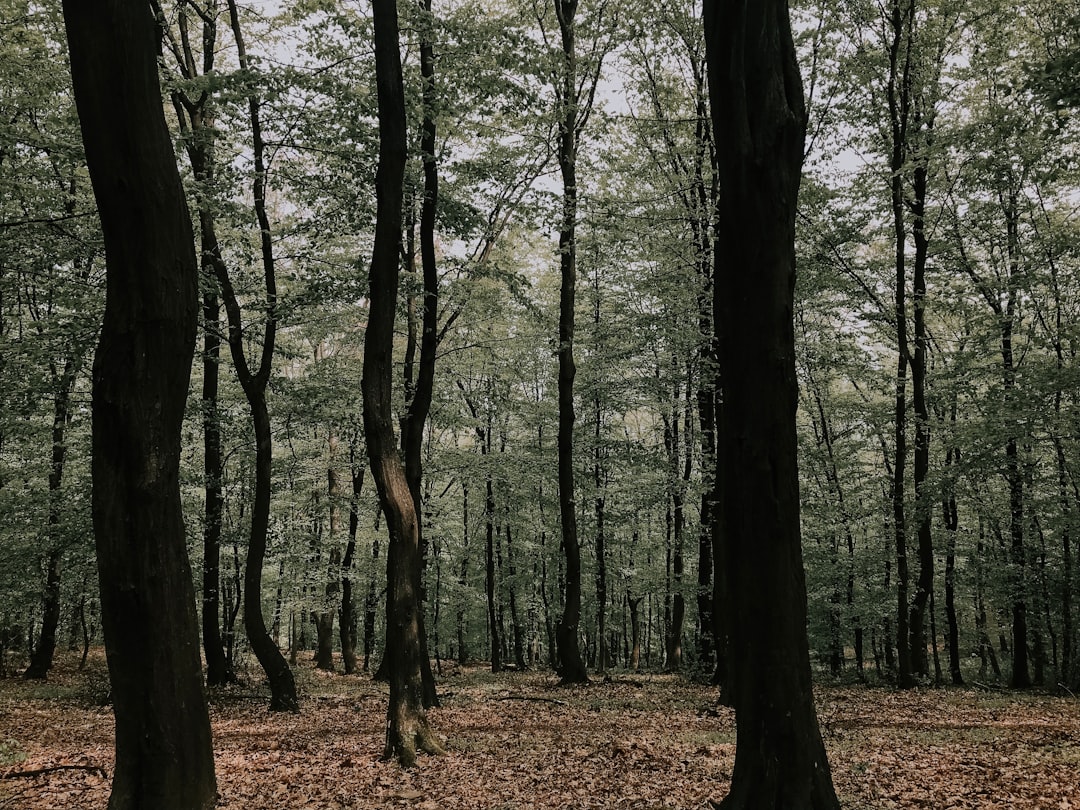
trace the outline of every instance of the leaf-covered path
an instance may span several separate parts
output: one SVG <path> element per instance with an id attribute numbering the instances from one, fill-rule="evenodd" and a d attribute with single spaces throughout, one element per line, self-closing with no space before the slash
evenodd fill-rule
<path id="1" fill-rule="evenodd" d="M 735 752 L 734 717 L 715 702 L 715 691 L 666 676 L 626 676 L 574 690 L 558 689 L 548 673 L 489 675 L 478 669 L 445 676 L 440 683 L 444 706 L 431 714 L 450 751 L 444 758 L 424 757 L 412 772 L 380 760 L 386 696 L 369 678 L 315 673 L 306 666 L 297 674 L 306 692 L 301 716 L 269 714 L 263 696 L 240 689 L 215 694 L 212 708 L 220 807 L 244 810 L 407 808 L 414 810 L 613 808 L 703 808 L 726 792 Z M 923 690 L 901 693 L 880 689 L 820 687 L 819 712 L 837 787 L 845 808 L 867 810 L 894 808 L 1009 808 L 1013 810 L 1080 810 L 1080 700 L 989 691 Z M 0 680 L 0 810 L 94 809 L 106 807 L 112 763 L 111 711 L 94 705 L 106 693 L 100 669 L 85 676 L 63 666 L 48 684 L 29 684 L 17 679 Z"/>

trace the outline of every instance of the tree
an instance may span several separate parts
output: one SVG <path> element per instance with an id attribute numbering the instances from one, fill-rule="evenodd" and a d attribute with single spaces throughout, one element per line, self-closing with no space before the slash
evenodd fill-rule
<path id="1" fill-rule="evenodd" d="M 729 615 L 731 680 L 738 735 L 731 791 L 721 805 L 726 810 L 741 808 L 839 808 L 813 702 L 806 628 L 806 592 L 800 540 L 795 415 L 797 401 L 793 314 L 795 209 L 803 157 L 806 113 L 785 0 L 706 0 L 705 23 L 711 111 L 717 153 L 718 217 L 715 296 L 720 348 L 719 371 L 723 389 L 718 476 L 722 484 L 722 517 L 727 583 L 727 610 Z"/>
<path id="2" fill-rule="evenodd" d="M 369 275 L 369 314 L 365 342 L 362 380 L 363 416 L 369 461 L 389 535 L 387 650 L 390 689 L 384 757 L 396 756 L 403 766 L 413 766 L 418 748 L 435 754 L 443 751 L 431 728 L 424 709 L 421 672 L 420 597 L 415 575 L 419 568 L 419 527 L 413 498 L 394 436 L 393 419 L 393 338 L 399 276 L 398 260 L 402 225 L 403 185 L 407 145 L 405 109 L 396 1 L 374 0 L 374 17 L 379 129 L 379 165 L 376 177 L 377 213 L 374 248 Z"/>
<path id="3" fill-rule="evenodd" d="M 182 422 L 193 357 L 198 314 L 197 267 L 190 219 L 162 109 L 155 55 L 153 19 L 143 2 L 117 0 L 103 4 L 63 3 L 75 97 L 105 240 L 107 269 L 107 304 L 93 368 L 93 514 L 106 645 L 116 723 L 116 760 L 110 810 L 150 807 L 181 810 L 213 807 L 216 799 L 210 728 L 200 669 L 194 590 L 187 555 L 179 482 Z"/>
<path id="4" fill-rule="evenodd" d="M 435 71 L 434 43 L 435 19 L 431 10 L 431 0 L 419 0 L 420 24 L 420 71 L 422 86 L 422 117 L 420 146 L 424 180 L 419 230 L 422 279 L 422 305 L 419 370 L 414 382 L 410 362 L 406 362 L 406 414 L 402 422 L 402 448 L 406 476 L 412 497 L 417 520 L 419 563 L 414 574 L 417 591 L 422 606 L 424 601 L 423 572 L 426 555 L 421 489 L 423 474 L 422 449 L 426 424 L 431 407 L 439 336 L 438 319 L 439 285 L 435 233 L 438 198 L 438 169 L 436 151 L 438 99 Z M 426 708 L 438 703 L 430 662 L 423 609 L 419 613 L 419 630 L 422 655 L 423 699 Z M 415 327 L 410 323 L 410 345 L 415 346 Z"/>
<path id="5" fill-rule="evenodd" d="M 203 344 L 202 355 L 202 394 L 204 502 L 202 604 L 202 633 L 208 684 L 213 686 L 236 681 L 236 676 L 221 637 L 220 554 L 224 502 L 221 421 L 219 401 L 221 331 L 217 268 L 224 269 L 213 203 L 209 193 L 215 177 L 215 146 L 214 95 L 204 89 L 196 96 L 174 86 L 171 90 L 171 97 L 194 177 L 201 193 L 197 195 L 202 281 Z M 182 2 L 177 9 L 178 42 L 167 25 L 163 8 L 155 2 L 154 8 L 180 74 L 188 83 L 199 79 L 200 65 L 189 35 L 187 5 Z M 215 67 L 218 7 L 214 1 L 201 13 L 203 49 L 201 64 L 202 77 L 212 73 Z"/>
<path id="6" fill-rule="evenodd" d="M 575 310 L 577 274 L 578 158 L 581 135 L 591 114 L 604 51 L 600 49 L 586 76 L 579 80 L 576 18 L 580 0 L 554 0 L 561 45 L 561 56 L 556 74 L 555 89 L 558 130 L 557 154 L 562 182 L 562 208 L 559 229 L 559 262 L 561 279 L 558 336 L 558 483 L 563 552 L 566 564 L 564 609 L 556 630 L 560 678 L 563 683 L 583 683 L 588 681 L 586 666 L 579 649 L 578 634 L 581 617 L 581 552 L 577 526 L 574 472 L 574 381 L 576 370 L 574 355 Z"/>

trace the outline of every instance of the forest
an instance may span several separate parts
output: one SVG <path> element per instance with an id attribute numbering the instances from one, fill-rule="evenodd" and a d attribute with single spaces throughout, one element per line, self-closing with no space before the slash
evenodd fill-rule
<path id="1" fill-rule="evenodd" d="M 703 684 L 746 718 L 760 709 L 743 685 L 795 699 L 801 798 L 777 788 L 776 804 L 733 790 L 723 807 L 836 807 L 822 745 L 809 683 L 908 690 L 961 685 L 990 694 L 1076 695 L 1080 688 L 1080 121 L 1079 0 L 710 0 L 368 0 L 114 0 L 105 11 L 56 0 L 0 0 L 0 677 L 55 680 L 58 660 L 103 676 L 118 719 L 112 808 L 137 807 L 141 768 L 161 773 L 162 807 L 206 807 L 205 760 L 210 750 L 206 715 L 157 732 L 184 739 L 183 751 L 133 751 L 162 688 L 185 706 L 247 688 L 274 712 L 310 712 L 311 677 L 354 676 L 390 684 L 385 755 L 410 766 L 445 747 L 428 715 L 458 673 L 550 674 L 573 695 L 585 683 Z M 774 682 L 758 634 L 795 659 Z M 176 672 L 175 684 L 145 684 L 146 672 Z M 747 71 L 728 80 L 728 53 Z"/>

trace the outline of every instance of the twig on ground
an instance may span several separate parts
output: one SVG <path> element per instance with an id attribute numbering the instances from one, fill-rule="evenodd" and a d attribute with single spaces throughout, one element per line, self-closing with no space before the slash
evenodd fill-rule
<path id="1" fill-rule="evenodd" d="M 103 778 L 107 778 L 107 773 L 102 767 L 94 765 L 68 764 L 61 764 L 36 769 L 12 771 L 2 775 L 0 779 L 11 779 L 38 776 L 62 770 L 83 770 L 96 773 Z"/>

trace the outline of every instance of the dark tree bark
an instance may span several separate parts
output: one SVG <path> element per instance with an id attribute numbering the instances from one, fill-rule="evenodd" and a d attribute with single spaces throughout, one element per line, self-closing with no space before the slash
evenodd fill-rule
<path id="1" fill-rule="evenodd" d="M 640 670 L 641 646 L 641 629 L 640 606 L 644 596 L 633 598 L 627 592 L 627 602 L 630 614 L 631 647 L 628 665 L 631 671 L 636 672 Z"/>
<path id="2" fill-rule="evenodd" d="M 191 223 L 161 105 L 152 16 L 145 3 L 127 0 L 90 4 L 66 0 L 64 10 L 75 97 L 104 236 L 107 265 L 106 309 L 93 368 L 92 505 L 105 640 L 116 723 L 116 760 L 109 809 L 203 810 L 215 805 L 215 780 L 210 728 L 202 681 L 194 587 L 187 555 L 179 482 L 182 423 L 194 352 L 198 313 L 198 274 Z"/>
<path id="3" fill-rule="evenodd" d="M 719 179 L 716 285 L 723 406 L 720 458 L 730 623 L 731 674 L 737 725 L 737 749 L 731 791 L 721 804 L 724 809 L 785 810 L 839 808 L 814 706 L 806 631 L 806 592 L 800 540 L 795 418 L 797 402 L 793 316 L 795 211 L 803 156 L 806 115 L 786 0 L 706 0 L 704 8 L 712 119 L 717 147 Z"/>
<path id="4" fill-rule="evenodd" d="M 356 653 L 357 637 L 357 626 L 356 607 L 354 602 L 352 572 L 359 526 L 359 501 L 363 486 L 364 468 L 356 457 L 356 441 L 350 441 L 349 454 L 351 489 L 348 535 L 348 541 L 341 566 L 341 601 L 339 611 L 339 637 L 342 655 L 344 673 L 347 675 L 356 673 L 358 664 Z"/>
<path id="5" fill-rule="evenodd" d="M 390 689 L 384 757 L 395 757 L 406 767 L 414 765 L 417 749 L 440 754 L 442 750 L 429 725 L 423 702 L 421 659 L 424 655 L 420 627 L 421 596 L 414 576 L 420 565 L 419 522 L 406 473 L 393 433 L 393 337 L 399 274 L 398 260 L 402 223 L 403 189 L 407 136 L 396 1 L 376 0 L 373 4 L 379 132 L 379 163 L 376 177 L 377 217 L 369 283 L 369 313 L 362 374 L 363 416 L 370 465 L 388 530 L 388 595 L 387 652 Z"/>
<path id="6" fill-rule="evenodd" d="M 946 472 L 942 506 L 943 510 L 943 524 L 946 534 L 945 601 L 947 642 L 950 676 L 953 685 L 962 686 L 964 682 L 960 666 L 961 660 L 960 655 L 959 626 L 955 601 L 957 535 L 959 530 L 959 514 L 955 491 L 955 474 L 951 472 L 960 463 L 960 450 L 954 446 L 949 446 L 946 452 L 945 465 Z M 957 404 L 954 398 L 950 406 L 950 419 L 955 424 L 957 416 Z"/>
<path id="7" fill-rule="evenodd" d="M 566 567 L 563 613 L 556 628 L 560 680 L 565 684 L 588 682 L 587 669 L 580 651 L 578 638 L 581 613 L 581 555 L 577 527 L 573 454 L 573 437 L 575 418 L 573 392 L 576 369 L 573 353 L 574 346 L 576 285 L 577 145 L 580 131 L 575 20 L 579 0 L 553 0 L 561 35 L 563 61 L 557 97 L 559 106 L 558 157 L 563 185 L 563 206 L 559 240 L 561 282 L 558 355 L 558 479 L 562 546 Z"/>
<path id="8" fill-rule="evenodd" d="M 897 566 L 897 624 L 896 633 L 899 685 L 904 688 L 914 686 L 909 631 L 909 592 L 910 574 L 907 550 L 907 516 L 905 506 L 905 487 L 907 460 L 907 383 L 910 355 L 907 336 L 906 291 L 906 203 L 904 195 L 904 168 L 907 157 L 908 129 L 910 119 L 912 30 L 907 14 L 914 14 L 914 3 L 893 2 L 889 22 L 893 36 L 889 44 L 889 76 L 887 90 L 891 139 L 890 170 L 890 187 L 895 243 L 895 287 L 893 316 L 897 340 L 897 366 L 894 403 L 894 461 L 892 475 L 893 534 Z"/>
<path id="9" fill-rule="evenodd" d="M 423 300 L 422 306 L 419 367 L 415 383 L 412 378 L 410 361 L 406 365 L 406 412 L 402 422 L 402 447 L 406 475 L 413 501 L 419 537 L 419 565 L 414 573 L 415 587 L 420 599 L 419 628 L 422 650 L 423 703 L 426 709 L 439 705 L 430 661 L 423 605 L 426 600 L 423 578 L 427 554 L 426 540 L 424 536 L 421 485 L 423 477 L 422 449 L 425 428 L 432 401 L 436 355 L 438 344 L 438 273 L 435 240 L 435 224 L 438 199 L 438 168 L 435 154 L 437 133 L 436 118 L 438 102 L 435 79 L 434 24 L 430 0 L 417 0 L 421 13 L 420 38 L 420 67 L 422 87 L 421 157 L 424 179 L 419 228 Z M 410 332 L 410 349 L 416 349 Z"/>
<path id="10" fill-rule="evenodd" d="M 507 577 L 503 580 L 506 586 L 511 615 L 511 630 L 513 637 L 513 648 L 515 665 L 519 671 L 524 671 L 527 667 L 525 647 L 524 631 L 519 619 L 519 614 L 515 590 L 517 581 L 515 556 L 512 547 L 512 531 L 509 505 L 507 505 L 505 529 L 507 557 Z"/>
<path id="11" fill-rule="evenodd" d="M 929 674 L 926 650 L 925 626 L 928 600 L 932 599 L 934 582 L 934 550 L 931 531 L 932 495 L 928 490 L 930 431 L 929 411 L 926 396 L 927 336 L 926 321 L 926 268 L 929 251 L 929 243 L 925 228 L 925 213 L 928 179 L 928 152 L 932 144 L 933 110 L 922 110 L 921 105 L 915 111 L 915 123 L 919 137 L 910 159 L 912 163 L 912 195 L 908 203 L 912 216 L 912 233 L 915 250 L 912 276 L 914 351 L 911 358 L 912 406 L 915 419 L 913 458 L 913 476 L 916 501 L 917 542 L 919 569 L 914 595 L 910 609 L 909 630 L 912 675 L 924 678 Z"/>

